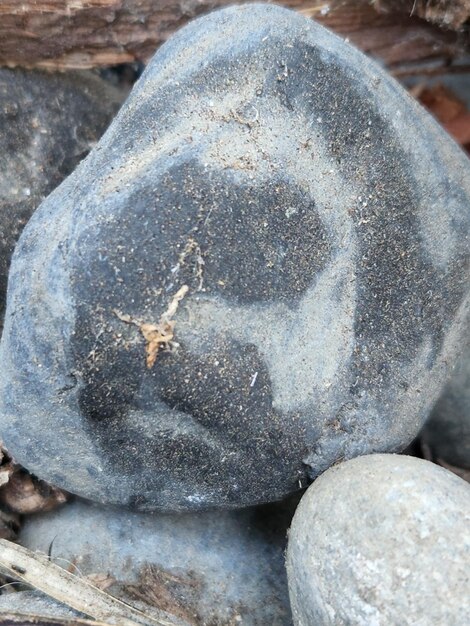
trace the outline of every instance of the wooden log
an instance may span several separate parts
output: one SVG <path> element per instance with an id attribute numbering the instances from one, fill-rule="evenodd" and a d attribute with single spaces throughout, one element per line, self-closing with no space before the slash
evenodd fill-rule
<path id="1" fill-rule="evenodd" d="M 54 69 L 87 68 L 113 65 L 136 61 L 147 61 L 161 43 L 191 18 L 218 7 L 233 4 L 233 0 L 23 0 L 0 0 L 0 65 L 7 66 L 38 67 Z M 363 49 L 379 57 L 388 65 L 396 66 L 406 62 L 420 62 L 432 59 L 447 60 L 457 56 L 466 42 L 461 35 L 451 30 L 445 31 L 417 17 L 410 18 L 405 11 L 390 13 L 391 2 L 376 0 L 378 11 L 366 0 L 284 0 L 281 4 L 298 10 L 316 19 L 349 39 Z"/>
<path id="2" fill-rule="evenodd" d="M 400 12 L 410 16 L 417 16 L 443 27 L 458 30 L 462 28 L 470 19 L 470 0 L 373 0 L 374 6 L 380 11 L 391 13 L 395 13 Z"/>

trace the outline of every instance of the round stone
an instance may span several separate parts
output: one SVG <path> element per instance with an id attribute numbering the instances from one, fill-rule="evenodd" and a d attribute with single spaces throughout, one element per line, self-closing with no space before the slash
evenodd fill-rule
<path id="1" fill-rule="evenodd" d="M 198 625 L 219 624 L 223 625 L 242 624 L 246 626 L 288 626 L 292 625 L 284 560 L 287 528 L 292 518 L 296 501 L 239 511 L 205 512 L 186 514 L 146 514 L 120 509 L 98 507 L 86 502 L 77 501 L 51 513 L 27 517 L 19 539 L 20 543 L 31 550 L 51 554 L 51 560 L 67 570 L 73 562 L 79 575 L 116 579 L 109 591 L 132 604 L 139 600 L 183 620 L 185 624 Z"/>
<path id="2" fill-rule="evenodd" d="M 455 466 L 466 470 L 470 470 L 470 352 L 468 348 L 458 363 L 450 381 L 435 406 L 429 419 L 426 423 L 421 434 L 421 440 L 428 445 L 433 457 Z"/>
<path id="3" fill-rule="evenodd" d="M 287 566 L 292 612 L 296 626 L 310 626 L 314 624 L 344 624 L 362 626 L 386 626 L 391 624 L 432 626 L 439 624 L 467 625 L 470 612 L 469 579 L 470 549 L 470 486 L 455 475 L 431 463 L 412 457 L 393 455 L 369 455 L 351 460 L 329 469 L 306 491 L 295 514 L 289 534 Z"/>
<path id="4" fill-rule="evenodd" d="M 470 167 L 467 158 L 434 121 L 385 72 L 345 42 L 305 17 L 272 5 L 248 5 L 215 12 L 186 26 L 159 50 L 106 134 L 85 161 L 37 210 L 19 242 L 11 270 L 8 310 L 0 355 L 0 432 L 15 458 L 40 477 L 90 499 L 161 510 L 241 506 L 284 498 L 339 460 L 374 451 L 400 450 L 415 437 L 441 390 L 462 335 L 469 293 Z"/>
<path id="5" fill-rule="evenodd" d="M 0 68 L 0 195 L 0 332 L 2 327 L 7 285 L 8 269 L 15 244 L 24 226 L 35 209 L 42 201 L 75 167 L 88 153 L 101 136 L 119 107 L 123 97 L 120 92 L 91 72 L 53 73 Z"/>

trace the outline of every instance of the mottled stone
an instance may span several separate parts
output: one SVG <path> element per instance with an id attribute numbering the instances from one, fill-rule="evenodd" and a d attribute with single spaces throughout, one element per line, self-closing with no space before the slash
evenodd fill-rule
<path id="1" fill-rule="evenodd" d="M 470 470 L 470 351 L 468 348 L 458 363 L 450 381 L 445 388 L 443 393 L 436 404 L 429 419 L 426 423 L 421 434 L 421 441 L 429 446 L 433 458 L 441 459 L 449 464 Z"/>
<path id="2" fill-rule="evenodd" d="M 123 97 L 120 92 L 90 72 L 73 72 L 66 74 L 51 74 L 46 72 L 15 70 L 0 68 L 0 305 L 0 331 L 2 326 L 7 284 L 8 270 L 13 249 L 21 231 L 34 210 L 42 201 L 74 168 L 88 153 L 104 132 L 116 112 Z"/>
<path id="3" fill-rule="evenodd" d="M 296 503 L 287 503 L 240 511 L 206 512 L 186 514 L 146 514 L 95 506 L 78 500 L 52 513 L 27 518 L 19 542 L 32 550 L 48 553 L 50 544 L 53 561 L 67 569 L 72 561 L 82 575 L 98 574 L 113 576 L 119 583 L 110 588 L 111 592 L 132 602 L 146 600 L 156 607 L 195 625 L 205 625 L 288 626 L 292 624 L 284 562 L 286 534 Z"/>
<path id="4" fill-rule="evenodd" d="M 295 514 L 289 534 L 287 565 L 292 612 L 296 626 L 328 625 L 387 626 L 394 624 L 406 626 L 434 626 L 438 624 L 467 625 L 470 612 L 469 577 L 470 551 L 470 486 L 455 475 L 429 462 L 412 457 L 393 455 L 370 455 L 345 462 L 328 470 L 307 490 Z"/>
<path id="5" fill-rule="evenodd" d="M 43 203 L 23 234 L 12 265 L 8 311 L 0 355 L 0 430 L 15 457 L 40 477 L 94 500 L 125 503 L 147 510 L 238 506 L 282 499 L 338 460 L 374 451 L 400 450 L 416 435 L 441 390 L 461 336 L 468 305 L 470 200 L 470 169 L 467 158 L 432 119 L 384 71 L 339 38 L 304 17 L 276 6 L 248 5 L 215 12 L 182 29 L 158 51 L 103 139 L 76 171 Z"/>

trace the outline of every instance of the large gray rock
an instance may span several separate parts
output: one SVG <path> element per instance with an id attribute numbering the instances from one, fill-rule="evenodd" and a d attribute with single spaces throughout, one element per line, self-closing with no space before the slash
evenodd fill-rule
<path id="1" fill-rule="evenodd" d="M 118 108 L 123 97 L 120 92 L 91 72 L 74 72 L 66 74 L 51 74 L 47 72 L 15 70 L 0 68 L 0 305 L 0 331 L 3 320 L 9 264 L 14 247 L 20 233 L 34 210 L 42 201 L 74 168 L 87 154 L 104 132 Z"/>
<path id="2" fill-rule="evenodd" d="M 282 498 L 340 459 L 373 451 L 400 450 L 415 436 L 439 394 L 462 335 L 469 294 L 470 167 L 467 158 L 432 119 L 387 74 L 356 50 L 308 19 L 275 6 L 250 5 L 218 11 L 185 27 L 158 51 L 107 133 L 81 166 L 43 203 L 21 238 L 12 267 L 6 324 L 0 354 L 0 429 L 15 458 L 42 478 L 95 500 L 126 503 L 144 509 L 187 509 L 215 506 L 232 507 Z"/>
<path id="3" fill-rule="evenodd" d="M 421 440 L 429 446 L 433 457 L 441 459 L 450 464 L 470 470 L 470 350 L 468 348 L 458 363 L 450 381 L 435 406 L 429 419 L 426 423 L 421 434 Z"/>
<path id="4" fill-rule="evenodd" d="M 337 626 L 347 624 L 351 626 L 432 626 L 439 625 L 467 626 L 470 609 L 469 578 L 470 554 L 470 486 L 455 475 L 429 462 L 411 457 L 392 455 L 371 455 L 345 462 L 328 470 L 307 490 L 295 514 L 289 534 L 287 565 L 292 612 L 296 626 Z"/>
<path id="5" fill-rule="evenodd" d="M 234 512 L 209 512 L 173 515 L 166 514 L 152 515 L 99 507 L 79 501 L 50 513 L 27 518 L 19 542 L 32 550 L 50 553 L 57 564 L 68 569 L 73 562 L 81 574 L 109 574 L 121 582 L 112 591 L 133 601 L 146 599 L 157 607 L 175 615 L 191 624 L 204 625 L 288 626 L 292 623 L 290 612 L 284 560 L 286 532 L 294 510 L 293 503 Z"/>

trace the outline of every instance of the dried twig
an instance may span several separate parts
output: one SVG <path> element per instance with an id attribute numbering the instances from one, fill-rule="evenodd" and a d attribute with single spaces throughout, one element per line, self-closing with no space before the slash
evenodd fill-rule
<path id="1" fill-rule="evenodd" d="M 87 581 L 68 572 L 50 561 L 46 555 L 38 554 L 5 540 L 0 539 L 0 566 L 8 571 L 10 575 L 32 586 L 58 601 L 76 610 L 97 620 L 116 626 L 175 626 L 178 622 L 153 618 L 98 589 Z"/>
<path id="2" fill-rule="evenodd" d="M 443 27 L 457 30 L 463 28 L 470 18 L 470 0 L 436 0 L 432 1 L 426 0 L 372 0 L 372 4 L 377 10 L 392 13 L 400 12 L 406 15 L 419 17 Z"/>
<path id="3" fill-rule="evenodd" d="M 175 320 L 173 318 L 176 313 L 179 306 L 179 302 L 185 297 L 189 289 L 187 285 L 183 285 L 176 293 L 171 300 L 167 309 L 162 315 L 158 323 L 153 323 L 143 322 L 136 319 L 127 314 L 114 310 L 114 314 L 122 321 L 128 324 L 132 324 L 138 327 L 146 342 L 146 363 L 149 370 L 154 365 L 161 347 L 170 344 L 174 336 Z"/>
<path id="4" fill-rule="evenodd" d="M 82 0 L 73 2 L 68 0 L 1 0 L 0 5 L 0 65 L 7 66 L 40 67 L 52 69 L 85 68 L 148 60 L 158 46 L 190 19 L 215 8 L 233 4 L 233 0 L 109 0 Z M 401 0 L 277 0 L 278 3 L 303 12 L 350 39 L 363 50 L 377 55 L 390 65 L 406 62 L 436 58 L 452 58 L 469 43 L 466 31 L 454 32 L 448 28 L 462 29 L 468 16 L 468 0 L 442 0 L 438 2 Z M 424 20 L 447 26 L 442 28 Z"/>
<path id="5" fill-rule="evenodd" d="M 2 612 L 0 615 L 0 626 L 110 626 L 110 625 L 100 621 L 91 620 L 76 618 L 44 616 L 33 614 L 11 612 L 13 613 L 6 613 Z"/>

